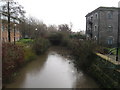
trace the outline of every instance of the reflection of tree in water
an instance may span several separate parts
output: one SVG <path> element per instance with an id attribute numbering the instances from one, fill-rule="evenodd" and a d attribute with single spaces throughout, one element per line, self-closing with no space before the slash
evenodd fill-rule
<path id="1" fill-rule="evenodd" d="M 74 87 L 78 88 L 99 88 L 99 87 L 93 79 L 86 74 L 84 74 L 86 73 L 82 71 L 78 73 L 76 77 L 76 84 L 75 82 Z M 98 89 L 98 90 L 99 90 L 100 89 Z"/>
<path id="2" fill-rule="evenodd" d="M 65 61 L 64 60 L 64 59 L 68 59 L 69 62 L 70 59 L 69 58 L 65 58 L 65 56 L 69 53 L 65 52 L 64 51 L 66 50 L 59 47 L 58 48 L 52 47 L 54 48 L 51 48 L 44 54 L 40 56 L 36 60 L 32 61 L 26 65 L 26 66 L 21 69 L 19 74 L 18 75 L 15 80 L 16 80 L 16 81 L 8 85 L 7 87 L 15 88 L 30 87 L 43 87 L 39 85 L 42 85 L 47 86 L 47 84 L 49 84 L 48 86 L 49 88 L 49 85 L 58 85 L 58 86 L 60 85 L 56 83 L 59 82 L 57 83 L 62 82 L 61 79 L 63 80 L 67 78 L 68 78 L 66 82 L 64 83 L 69 86 L 69 84 L 74 85 L 69 87 L 79 88 L 90 88 L 97 87 L 97 86 L 93 80 L 91 78 L 84 74 L 84 72 L 80 71 L 79 74 L 72 64 L 71 60 L 70 63 Z M 62 59 L 63 62 L 61 64 L 61 60 L 60 62 L 59 58 L 54 61 L 54 57 L 49 60 L 48 60 L 50 55 L 51 57 L 51 54 L 56 55 L 57 52 L 59 54 Z M 51 60 L 52 61 L 54 62 L 58 60 L 57 64 L 56 65 L 58 65 L 57 70 L 59 72 L 57 72 L 53 70 L 53 72 L 51 71 L 49 71 L 55 67 L 55 64 L 55 63 L 50 64 Z M 60 74 L 64 76 L 62 77 L 64 78 L 57 78 L 57 74 L 58 76 L 60 75 L 59 71 L 63 74 Z M 62 73 L 64 68 L 68 68 L 64 71 L 67 73 Z M 55 80 L 50 79 L 52 78 L 55 78 Z M 61 83 L 60 87 L 63 84 Z M 47 67 L 46 69 L 46 65 L 48 65 Z M 63 65 L 63 67 L 59 67 L 61 66 Z M 64 56 L 60 55 L 63 54 Z M 69 75 L 65 74 L 68 73 Z M 52 68 L 50 69 L 49 69 L 50 67 Z M 50 61 L 48 62 L 46 61 Z M 49 65 L 47 64 L 49 63 Z M 50 66 L 52 65 L 52 67 Z M 50 78 L 49 76 L 50 74 Z M 58 79 L 58 81 L 56 80 Z M 46 83 L 47 82 L 49 83 Z"/>
<path id="3" fill-rule="evenodd" d="M 65 58 L 67 58 L 71 60 L 72 58 L 71 51 L 64 47 L 55 46 L 53 47 L 52 47 L 48 50 L 52 51 L 51 50 L 56 53 L 64 57 Z"/>
<path id="4" fill-rule="evenodd" d="M 42 70 L 44 67 L 44 65 L 48 57 L 48 52 L 44 53 L 44 54 L 37 57 L 37 59 L 30 62 L 20 70 L 18 74 L 13 82 L 7 85 L 6 84 L 6 88 L 18 88 L 25 85 L 24 84 L 24 83 L 26 79 L 28 74 L 33 75 L 39 73 L 41 69 Z"/>
<path id="5" fill-rule="evenodd" d="M 73 60 L 68 64 L 73 64 L 74 66 L 76 67 L 74 70 L 74 75 L 75 79 L 76 79 L 74 83 L 73 88 L 98 88 L 98 86 L 94 80 L 92 78 L 85 74 L 85 72 L 84 72 L 79 68 L 78 70 L 76 66 L 76 65 L 74 65 L 74 64 L 75 63 L 71 63 L 74 62 L 74 59 L 72 55 L 71 56 L 71 51 L 63 47 L 56 47 L 58 46 L 50 48 L 50 51 L 53 51 L 53 54 L 56 53 L 59 55 L 63 56 L 63 57 L 68 59 L 69 60 Z"/>

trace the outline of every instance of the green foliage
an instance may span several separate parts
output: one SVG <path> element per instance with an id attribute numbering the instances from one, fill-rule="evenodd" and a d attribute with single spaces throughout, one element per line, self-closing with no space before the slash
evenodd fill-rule
<path id="1" fill-rule="evenodd" d="M 110 52 L 115 55 L 116 55 L 116 48 L 108 48 L 109 52 Z M 118 53 L 120 56 L 120 49 L 119 47 Z"/>
<path id="2" fill-rule="evenodd" d="M 36 54 L 39 55 L 43 53 L 47 50 L 50 45 L 49 41 L 47 39 L 41 38 L 39 38 L 35 40 L 32 47 Z"/>
<path id="3" fill-rule="evenodd" d="M 24 48 L 25 53 L 24 51 L 25 59 L 24 57 L 25 62 L 28 62 L 35 59 L 37 57 L 33 50 L 31 49 L 33 48 L 27 47 L 29 48 Z"/>
<path id="4" fill-rule="evenodd" d="M 96 46 L 98 47 L 94 50 L 99 53 L 104 54 L 116 55 L 116 48 L 109 48 L 101 46 Z M 118 53 L 120 56 L 120 47 Z"/>
<path id="5" fill-rule="evenodd" d="M 17 42 L 20 42 L 25 44 L 29 44 L 33 43 L 33 39 L 22 39 Z"/>

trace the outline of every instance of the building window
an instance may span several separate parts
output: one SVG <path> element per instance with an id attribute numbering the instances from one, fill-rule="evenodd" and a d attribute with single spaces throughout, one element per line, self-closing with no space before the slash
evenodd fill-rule
<path id="1" fill-rule="evenodd" d="M 114 41 L 114 39 L 111 35 L 109 38 L 108 36 L 107 43 L 108 45 L 112 45 Z"/>
<path id="2" fill-rule="evenodd" d="M 96 13 L 95 16 L 96 19 L 98 19 L 98 13 Z"/>
<path id="3" fill-rule="evenodd" d="M 95 24 L 94 29 L 94 31 L 97 31 L 97 26 Z"/>
<path id="4" fill-rule="evenodd" d="M 111 31 L 109 32 L 113 31 L 113 27 L 111 25 L 109 26 L 108 27 L 108 31 Z"/>
<path id="5" fill-rule="evenodd" d="M 4 25 L 2 25 L 2 31 L 4 31 Z"/>
<path id="6" fill-rule="evenodd" d="M 96 37 L 95 35 L 94 40 L 97 40 L 97 36 Z"/>
<path id="7" fill-rule="evenodd" d="M 91 22 L 93 20 L 93 16 L 91 16 Z"/>
<path id="8" fill-rule="evenodd" d="M 112 19 L 113 17 L 113 13 L 114 12 L 110 11 L 108 13 L 108 19 Z"/>

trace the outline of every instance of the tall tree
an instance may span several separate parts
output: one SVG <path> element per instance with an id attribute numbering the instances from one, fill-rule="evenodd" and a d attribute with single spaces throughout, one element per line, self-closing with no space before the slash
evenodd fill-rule
<path id="1" fill-rule="evenodd" d="M 12 0 L 7 0 L 3 2 L 5 2 L 5 3 L 2 7 L 2 11 L 4 15 L 8 17 L 8 41 L 10 42 L 11 41 L 10 32 L 10 21 L 11 17 L 15 19 L 19 20 L 24 17 L 25 11 L 24 11 L 22 6 L 20 5 L 18 5 L 20 4 Z"/>
<path id="2" fill-rule="evenodd" d="M 57 32 L 57 26 L 55 25 L 49 25 L 47 29 L 49 33 L 52 33 Z"/>
<path id="3" fill-rule="evenodd" d="M 45 24 L 41 21 L 40 21 L 37 19 L 33 17 L 30 17 L 26 19 L 25 18 L 24 22 L 21 23 L 20 28 L 21 28 L 20 31 L 24 39 L 25 38 L 32 38 L 45 37 L 47 32 L 47 28 L 46 24 Z"/>
<path id="4" fill-rule="evenodd" d="M 69 28 L 68 24 L 60 24 L 62 25 L 58 25 L 58 27 L 59 31 L 64 32 L 66 33 L 71 32 L 71 28 Z"/>

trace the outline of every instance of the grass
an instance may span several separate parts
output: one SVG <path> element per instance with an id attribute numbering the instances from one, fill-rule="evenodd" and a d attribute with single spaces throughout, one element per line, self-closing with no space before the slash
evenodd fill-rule
<path id="1" fill-rule="evenodd" d="M 111 52 L 112 52 L 113 55 L 116 55 L 116 48 L 106 48 Z M 118 53 L 120 56 L 120 47 Z"/>
<path id="2" fill-rule="evenodd" d="M 33 42 L 35 40 L 31 39 L 20 39 L 18 42 L 26 43 L 29 44 Z"/>
<path id="3" fill-rule="evenodd" d="M 30 47 L 25 47 L 27 48 L 24 48 L 25 62 L 28 62 L 35 59 L 37 55 L 36 55 Z"/>
<path id="4" fill-rule="evenodd" d="M 37 56 L 34 51 L 33 51 L 31 46 L 34 40 L 30 39 L 22 39 L 17 42 L 15 43 L 22 46 L 23 46 L 24 52 L 24 57 L 25 55 L 24 60 L 25 63 L 35 59 Z"/>

